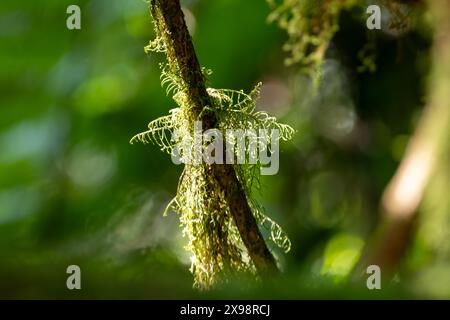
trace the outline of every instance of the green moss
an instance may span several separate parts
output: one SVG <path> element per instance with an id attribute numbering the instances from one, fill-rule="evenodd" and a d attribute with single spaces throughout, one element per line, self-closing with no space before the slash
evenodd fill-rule
<path id="1" fill-rule="evenodd" d="M 355 4 L 356 0 L 326 0 L 314 1 L 292 0 L 267 0 L 272 9 L 272 11 L 268 18 L 269 22 L 276 22 L 280 27 L 286 31 L 289 37 L 283 48 L 289 55 L 285 63 L 289 65 L 298 64 L 303 72 L 316 78 L 320 76 L 320 68 L 323 62 L 325 53 L 328 47 L 330 41 L 339 28 L 339 16 L 342 10 L 349 8 Z"/>
<path id="2" fill-rule="evenodd" d="M 195 121 L 207 122 L 204 129 L 211 128 L 211 124 L 223 132 L 227 129 L 279 129 L 279 139 L 290 140 L 295 132 L 290 126 L 280 123 L 265 112 L 257 111 L 255 107 L 259 95 L 260 83 L 248 94 L 241 91 L 226 89 L 203 88 L 204 81 L 211 71 L 197 66 L 198 62 L 195 57 L 181 54 L 177 56 L 175 52 L 181 46 L 164 30 L 167 26 L 157 6 L 153 6 L 153 13 L 157 38 L 144 48 L 146 52 L 165 52 L 168 62 L 161 65 L 161 83 L 166 89 L 167 94 L 172 96 L 178 107 L 170 110 L 170 114 L 150 122 L 148 130 L 133 137 L 130 142 L 154 143 L 170 155 L 175 147 L 184 137 L 192 135 Z M 204 164 L 186 164 L 178 186 L 177 194 L 169 204 L 165 212 L 172 210 L 179 214 L 182 231 L 187 240 L 186 249 L 191 252 L 191 270 L 194 275 L 194 287 L 206 289 L 226 280 L 236 273 L 248 273 L 256 275 L 256 267 L 243 241 L 230 208 L 229 200 L 211 165 Z M 254 183 L 259 181 L 260 164 L 234 165 L 234 170 L 254 218 L 263 227 L 269 229 L 271 240 L 286 251 L 290 250 L 290 242 L 279 225 L 265 214 L 263 208 L 252 199 L 251 195 Z M 193 45 L 184 30 L 180 33 L 185 35 L 185 45 Z M 179 138 L 172 139 L 175 132 Z M 201 70 L 201 75 L 197 74 L 195 70 Z M 237 156 L 238 148 L 234 148 Z"/>
<path id="3" fill-rule="evenodd" d="M 254 267 L 249 258 L 220 187 L 215 180 L 211 179 L 207 172 L 208 166 L 203 164 L 186 166 L 180 181 L 177 194 L 174 199 L 170 202 L 166 212 L 171 209 L 179 214 L 183 235 L 189 240 L 186 249 L 192 253 L 192 265 L 191 270 L 195 276 L 195 286 L 207 289 L 219 281 L 224 280 L 229 273 L 237 272 L 249 272 L 254 273 Z M 295 132 L 290 126 L 276 122 L 275 118 L 262 111 L 256 111 L 255 105 L 259 95 L 260 83 L 250 94 L 228 89 L 219 89 L 207 88 L 213 105 L 207 109 L 214 114 L 218 120 L 218 128 L 224 131 L 228 129 L 279 129 L 281 140 L 290 140 Z M 174 99 L 180 107 L 171 110 L 169 115 L 161 117 L 151 122 L 148 130 L 133 137 L 131 143 L 139 141 L 145 143 L 153 143 L 159 146 L 162 151 L 171 154 L 175 145 L 182 141 L 171 139 L 173 133 L 177 131 L 180 138 L 192 134 L 192 124 L 189 118 L 188 105 L 183 92 L 176 83 L 175 77 L 168 74 L 164 71 L 163 81 L 174 95 Z M 265 228 L 270 231 L 270 239 L 281 248 L 287 252 L 290 248 L 290 242 L 279 225 L 266 215 L 263 208 L 251 197 L 254 184 L 259 182 L 260 164 L 245 165 L 235 165 L 235 169 L 256 220 Z"/>

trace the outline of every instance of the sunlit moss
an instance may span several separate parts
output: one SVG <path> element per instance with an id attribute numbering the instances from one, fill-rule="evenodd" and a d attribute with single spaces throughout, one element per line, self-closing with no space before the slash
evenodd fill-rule
<path id="1" fill-rule="evenodd" d="M 191 252 L 191 271 L 194 275 L 194 286 L 201 288 L 208 288 L 236 273 L 255 273 L 255 268 L 242 241 L 221 187 L 211 174 L 211 166 L 206 164 L 187 164 L 180 179 L 177 194 L 167 207 L 166 212 L 171 209 L 179 214 L 183 234 L 187 239 L 186 249 Z M 277 122 L 276 118 L 255 108 L 261 84 L 259 84 L 248 94 L 237 90 L 207 88 L 212 105 L 205 107 L 203 112 L 213 112 L 217 121 L 216 127 L 223 132 L 227 129 L 279 129 L 279 140 L 290 140 L 295 132 L 290 126 Z M 175 146 L 184 138 L 192 135 L 195 121 L 192 117 L 189 102 L 180 77 L 170 71 L 168 64 L 161 64 L 161 81 L 168 95 L 172 95 L 179 107 L 171 110 L 169 115 L 161 117 L 151 122 L 148 130 L 133 137 L 131 143 L 138 141 L 145 143 L 155 143 L 163 151 L 171 154 Z M 262 227 L 268 229 L 272 241 L 286 252 L 290 250 L 291 243 L 279 225 L 266 215 L 263 208 L 251 197 L 252 190 L 259 185 L 260 163 L 254 164 L 233 165 L 255 218 Z M 146 51 L 165 52 L 164 42 L 157 38 L 146 47 Z M 204 77 L 206 77 L 212 72 L 203 68 Z M 235 156 L 238 157 L 239 148 L 234 148 Z M 192 163 L 188 158 L 184 160 L 188 163 Z M 174 138 L 175 131 L 179 138 Z"/>

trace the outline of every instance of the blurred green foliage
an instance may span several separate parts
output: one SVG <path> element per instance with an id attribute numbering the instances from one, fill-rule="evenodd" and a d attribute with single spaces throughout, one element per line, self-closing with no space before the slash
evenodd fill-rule
<path id="1" fill-rule="evenodd" d="M 181 170 L 154 146 L 130 145 L 128 140 L 151 120 L 167 113 L 174 105 L 160 85 L 158 64 L 163 56 L 145 54 L 143 48 L 154 35 L 147 3 L 141 0 L 76 0 L 82 11 L 81 30 L 67 30 L 66 24 L 68 0 L 26 1 L 1 1 L 0 9 L 0 298 L 177 298 L 206 296 L 191 288 L 192 278 L 188 270 L 189 258 L 183 247 L 186 243 L 179 232 L 177 215 L 162 216 L 163 208 L 174 195 Z M 262 178 L 263 191 L 259 199 L 292 239 L 292 252 L 286 255 L 274 249 L 286 275 L 263 290 L 250 284 L 246 287 L 234 282 L 205 295 L 218 298 L 259 297 L 273 298 L 340 297 L 376 298 L 441 296 L 448 294 L 448 288 L 425 293 L 404 281 L 378 293 L 368 291 L 363 283 L 351 287 L 345 280 L 357 259 L 368 236 L 378 221 L 378 205 L 382 191 L 395 170 L 424 102 L 431 36 L 426 28 L 409 30 L 398 35 L 382 31 L 376 34 L 377 72 L 372 74 L 356 72 L 360 64 L 358 53 L 366 42 L 366 30 L 358 12 L 341 12 L 340 27 L 326 53 L 321 84 L 316 92 L 308 78 L 298 72 L 295 66 L 285 67 L 282 47 L 287 36 L 273 24 L 266 23 L 270 9 L 263 0 L 191 0 L 182 2 L 201 65 L 215 70 L 210 78 L 211 86 L 218 88 L 250 89 L 259 81 L 263 82 L 260 106 L 298 130 L 293 141 L 281 147 L 279 174 Z M 77 263 L 82 269 L 82 291 L 72 293 L 65 288 L 66 266 Z M 418 242 L 404 268 L 411 272 L 428 262 L 426 250 Z"/>

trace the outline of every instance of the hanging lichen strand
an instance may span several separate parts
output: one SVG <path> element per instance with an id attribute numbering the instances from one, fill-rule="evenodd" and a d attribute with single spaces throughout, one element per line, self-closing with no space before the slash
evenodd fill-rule
<path id="1" fill-rule="evenodd" d="M 263 210 L 251 197 L 251 190 L 258 186 L 259 170 L 260 164 L 246 165 L 193 164 L 190 160 L 186 164 L 179 182 L 177 194 L 167 207 L 166 212 L 171 209 L 179 214 L 183 233 L 188 241 L 186 248 L 192 255 L 192 265 L 191 270 L 194 275 L 194 287 L 206 289 L 225 280 L 231 275 L 242 272 L 263 276 L 277 271 L 276 263 L 265 243 L 258 228 L 258 224 L 270 230 L 270 239 L 287 252 L 290 248 L 290 242 L 278 225 L 264 214 Z M 164 152 L 171 154 L 182 137 L 194 135 L 194 121 L 201 121 L 203 129 L 216 128 L 222 131 L 229 129 L 278 129 L 280 134 L 279 139 L 289 140 L 295 132 L 291 127 L 281 124 L 264 112 L 254 110 L 259 93 L 259 84 L 249 95 L 241 91 L 205 88 L 204 82 L 208 72 L 204 69 L 200 69 L 184 20 L 178 0 L 151 0 L 150 5 L 157 37 L 144 50 L 166 53 L 167 63 L 161 64 L 161 73 L 162 85 L 166 87 L 168 95 L 172 95 L 179 108 L 171 109 L 170 114 L 150 122 L 148 130 L 133 137 L 130 142 L 156 143 Z"/>
<path id="2" fill-rule="evenodd" d="M 324 61 L 326 52 L 330 42 L 339 29 L 339 18 L 342 11 L 357 8 L 361 15 L 361 22 L 367 19 L 366 8 L 371 3 L 355 0 L 266 0 L 272 10 L 268 17 L 268 22 L 276 22 L 280 28 L 286 31 L 288 39 L 283 48 L 289 54 L 285 61 L 287 65 L 298 64 L 302 72 L 312 77 L 317 85 L 322 75 L 321 68 Z M 380 5 L 389 12 L 389 29 L 399 31 L 405 30 L 410 21 L 404 11 L 404 5 L 392 0 L 376 0 L 373 4 Z M 363 72 L 367 71 L 374 72 L 376 68 L 375 62 L 376 56 L 374 34 L 368 32 L 366 45 L 358 53 L 358 57 L 361 62 L 358 71 Z"/>
<path id="3" fill-rule="evenodd" d="M 287 42 L 284 46 L 284 50 L 289 51 L 289 56 L 286 60 L 286 65 L 299 64 L 302 71 L 310 75 L 319 70 L 324 58 L 325 53 L 330 41 L 339 28 L 339 16 L 341 11 L 354 5 L 357 0 L 266 0 L 272 8 L 272 11 L 268 18 L 269 22 L 277 22 L 280 28 L 284 29 L 287 33 L 289 37 Z"/>

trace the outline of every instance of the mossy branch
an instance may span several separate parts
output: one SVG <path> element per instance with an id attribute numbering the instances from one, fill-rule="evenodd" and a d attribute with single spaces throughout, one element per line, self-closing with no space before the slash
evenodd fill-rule
<path id="1" fill-rule="evenodd" d="M 158 50 L 166 53 L 170 73 L 178 78 L 178 99 L 182 100 L 190 128 L 194 127 L 194 121 L 201 120 L 205 130 L 216 127 L 217 121 L 215 113 L 210 111 L 212 102 L 205 85 L 204 75 L 199 63 L 184 19 L 179 0 L 152 0 L 150 6 L 157 33 L 157 40 L 154 45 Z M 260 275 L 272 274 L 278 271 L 275 260 L 268 249 L 259 229 L 243 187 L 232 165 L 204 164 L 201 170 L 203 177 L 199 178 L 205 183 L 206 188 L 217 189 L 209 195 L 194 194 L 193 197 L 211 197 L 215 195 L 222 199 L 226 204 L 248 253 L 256 269 Z M 179 186 L 191 183 L 196 169 L 191 165 L 186 165 L 184 173 Z M 220 208 L 220 199 L 211 202 L 211 199 L 204 199 L 212 212 L 224 210 Z M 219 230 L 215 234 L 220 239 L 214 239 L 219 245 L 226 245 L 221 237 L 224 232 Z M 227 260 L 227 253 L 223 253 L 221 260 Z M 225 264 L 233 262 L 221 261 Z"/>

